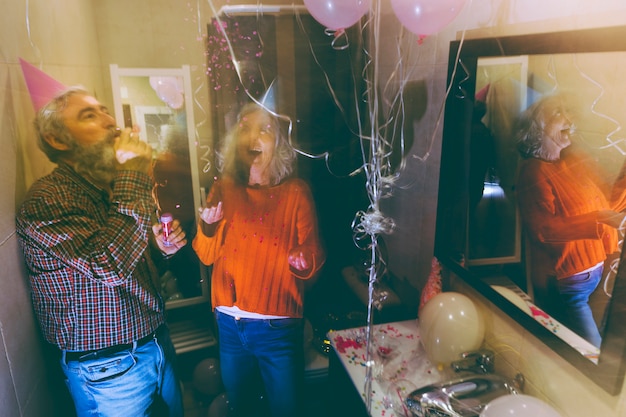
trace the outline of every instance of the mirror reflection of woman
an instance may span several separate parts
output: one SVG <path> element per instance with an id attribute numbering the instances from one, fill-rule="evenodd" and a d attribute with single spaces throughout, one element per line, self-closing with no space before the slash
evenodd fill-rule
<path id="1" fill-rule="evenodd" d="M 258 395 L 266 397 L 271 417 L 291 417 L 303 414 L 297 407 L 304 376 L 303 331 L 303 296 L 305 281 L 316 275 L 325 259 L 319 240 L 314 203 L 308 186 L 304 181 L 291 177 L 296 153 L 281 133 L 277 118 L 256 104 L 247 104 L 240 113 L 237 124 L 225 139 L 220 155 L 221 178 L 216 180 L 210 191 L 193 246 L 201 261 L 207 265 L 213 265 L 211 295 L 218 329 L 221 373 L 229 403 L 235 416 L 264 415 L 259 409 Z"/>
<path id="2" fill-rule="evenodd" d="M 614 184 L 608 184 L 600 166 L 585 152 L 581 152 L 572 142 L 574 123 L 562 96 L 549 96 L 533 104 L 520 118 L 518 134 L 518 149 L 522 158 L 518 171 L 517 192 L 521 215 L 529 240 L 532 277 L 537 304 L 572 330 L 597 347 L 601 345 L 601 335 L 589 303 L 589 298 L 599 284 L 607 257 L 618 250 L 618 230 L 624 219 L 623 211 L 626 207 L 626 191 L 623 178 Z"/>

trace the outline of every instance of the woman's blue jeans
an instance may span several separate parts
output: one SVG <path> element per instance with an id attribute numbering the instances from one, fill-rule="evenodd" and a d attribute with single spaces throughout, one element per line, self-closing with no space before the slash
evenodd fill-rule
<path id="1" fill-rule="evenodd" d="M 589 298 L 598 285 L 601 279 L 603 271 L 603 267 L 601 266 L 590 271 L 578 274 L 558 280 L 558 290 L 566 311 L 564 316 L 567 317 L 568 322 L 566 323 L 570 329 L 591 343 L 595 346 L 600 347 L 601 341 L 601 336 L 591 310 L 589 303 Z"/>
<path id="2" fill-rule="evenodd" d="M 167 330 L 158 332 L 158 340 L 154 339 L 140 347 L 117 353 L 111 356 L 82 362 L 76 361 L 67 361 L 64 353 L 61 359 L 61 366 L 66 378 L 66 382 L 73 400 L 78 417 L 149 416 L 178 417 L 183 416 L 183 407 L 180 384 L 174 369 L 175 352 Z"/>
<path id="3" fill-rule="evenodd" d="M 294 417 L 302 415 L 299 408 L 301 392 L 304 378 L 303 331 L 303 319 L 296 318 L 274 319 L 239 319 L 216 310 L 215 314 L 218 327 L 220 360 L 221 373 L 229 405 L 234 416 L 243 417 L 264 415 L 263 407 L 268 406 L 271 417 Z M 268 401 L 258 401 L 263 397 Z"/>

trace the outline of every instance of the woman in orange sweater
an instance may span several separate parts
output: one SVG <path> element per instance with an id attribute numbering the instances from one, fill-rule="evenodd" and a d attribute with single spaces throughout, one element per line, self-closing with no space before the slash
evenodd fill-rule
<path id="1" fill-rule="evenodd" d="M 529 236 L 530 251 L 536 295 L 541 294 L 540 287 L 545 286 L 544 300 L 535 301 L 543 308 L 591 343 L 599 347 L 601 342 L 601 336 L 589 305 L 589 298 L 596 288 L 601 279 L 604 263 L 608 255 L 618 250 L 618 229 L 624 221 L 623 211 L 626 207 L 626 178 L 622 175 L 614 185 L 607 183 L 598 165 L 586 154 L 576 150 L 570 137 L 574 130 L 574 126 L 560 96 L 549 96 L 532 105 L 520 118 L 518 137 L 518 149 L 522 158 L 518 168 L 518 182 L 516 187 L 521 216 Z M 550 298 L 550 292 L 555 292 L 560 306 L 555 309 Z"/>
<path id="2" fill-rule="evenodd" d="M 222 177 L 214 182 L 192 246 L 204 264 L 213 265 L 212 280 L 212 302 L 218 327 L 221 372 L 230 406 L 236 416 L 257 415 L 259 410 L 249 409 L 258 406 L 253 400 L 258 397 L 258 381 L 262 382 L 264 390 L 260 393 L 266 397 L 272 417 L 290 417 L 301 415 L 298 406 L 304 371 L 303 351 L 303 295 L 305 282 L 318 272 L 325 259 L 319 240 L 315 208 L 310 189 L 304 181 L 291 177 L 296 154 L 281 132 L 277 118 L 256 104 L 247 104 L 240 113 L 237 124 L 225 138 L 219 162 Z"/>

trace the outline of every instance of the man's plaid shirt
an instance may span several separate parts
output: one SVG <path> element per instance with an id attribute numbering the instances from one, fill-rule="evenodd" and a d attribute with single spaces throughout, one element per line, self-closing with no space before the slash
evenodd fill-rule
<path id="1" fill-rule="evenodd" d="M 154 285 L 156 270 L 149 255 L 148 241 L 151 234 L 151 217 L 155 208 L 151 193 L 152 181 L 148 175 L 134 171 L 119 171 L 114 182 L 112 197 L 86 180 L 67 165 L 61 164 L 50 174 L 35 182 L 17 213 L 17 233 L 30 277 L 34 308 L 45 338 L 63 350 L 80 351 L 92 350 L 132 342 L 154 331 L 164 320 L 164 304 Z"/>

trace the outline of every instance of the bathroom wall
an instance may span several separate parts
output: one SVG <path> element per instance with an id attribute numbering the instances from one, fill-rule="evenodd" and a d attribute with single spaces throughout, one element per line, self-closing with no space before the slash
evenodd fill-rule
<path id="1" fill-rule="evenodd" d="M 67 415 L 54 399 L 61 397 L 58 389 L 63 383 L 52 373 L 49 377 L 47 363 L 53 360 L 48 351 L 44 351 L 31 309 L 27 281 L 16 239 L 14 221 L 15 208 L 34 179 L 48 172 L 51 166 L 36 147 L 31 124 L 33 112 L 18 64 L 19 56 L 38 66 L 42 64 L 47 72 L 65 82 L 90 86 L 98 93 L 102 92 L 97 33 L 95 29 L 92 3 L 78 0 L 67 0 L 60 7 L 59 2 L 33 1 L 3 1 L 0 7 L 0 146 L 2 157 L 0 168 L 0 214 L 0 262 L 1 266 L 0 279 L 2 288 L 0 298 L 0 414 L 9 417 L 59 415 Z"/>
<path id="2" fill-rule="evenodd" d="M 108 64 L 115 63 L 121 66 L 192 66 L 192 80 L 199 104 L 194 109 L 201 137 L 205 137 L 210 123 L 206 113 L 207 91 L 204 74 L 203 35 L 212 12 L 210 1 L 182 2 L 175 0 L 91 0 L 5 0 L 0 5 L 0 142 L 3 160 L 0 166 L 0 215 L 0 259 L 2 263 L 0 301 L 0 414 L 8 416 L 49 416 L 54 409 L 58 379 L 49 380 L 46 371 L 50 356 L 43 351 L 30 306 L 27 282 L 15 236 L 14 212 L 31 182 L 50 170 L 51 166 L 35 147 L 31 122 L 33 112 L 19 68 L 18 56 L 28 60 L 64 83 L 85 85 L 105 103 L 111 103 Z M 400 45 L 406 52 L 401 59 L 395 55 L 399 25 L 390 11 L 389 1 L 381 0 L 382 9 L 380 79 L 386 80 L 400 62 L 409 71 L 420 115 L 413 122 L 415 139 L 399 181 L 400 186 L 383 205 L 384 212 L 394 218 L 398 226 L 395 233 L 385 238 L 390 253 L 388 263 L 403 285 L 418 288 L 428 274 L 433 248 L 442 121 L 441 108 L 445 95 L 448 43 L 468 29 L 466 36 L 488 36 L 494 34 L 510 34 L 626 24 L 626 7 L 621 0 L 522 0 L 468 0 L 460 15 L 450 26 L 420 43 L 413 37 L 407 37 Z M 515 324 L 505 319 L 485 301 L 475 296 L 490 314 L 488 341 L 500 354 L 502 367 L 514 367 L 524 373 L 531 393 L 549 400 L 566 417 L 617 416 L 626 414 L 625 395 L 610 397 Z M 223 4 L 215 1 L 216 10 Z"/>

